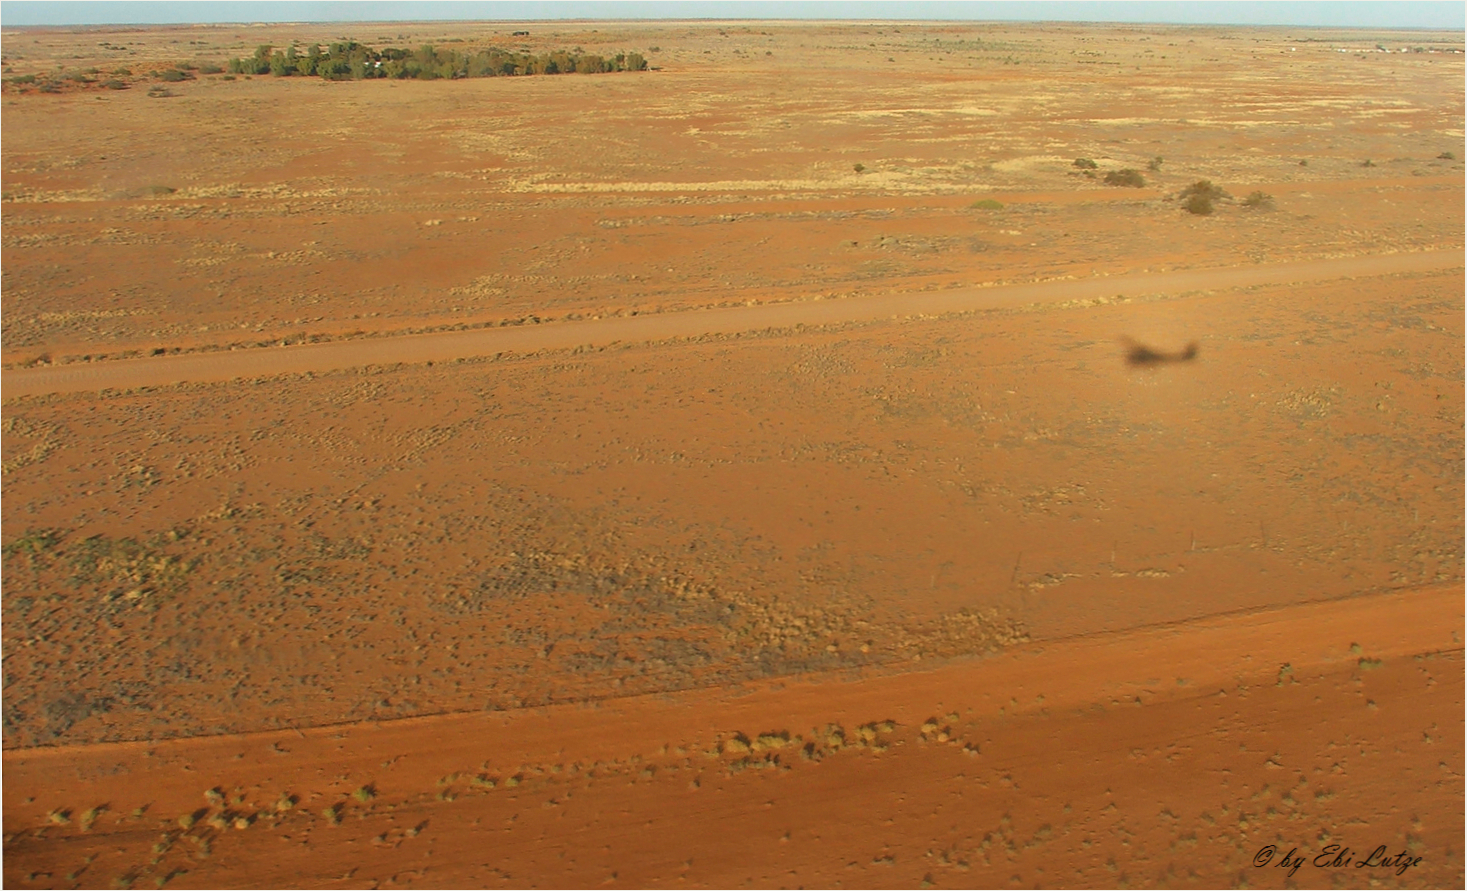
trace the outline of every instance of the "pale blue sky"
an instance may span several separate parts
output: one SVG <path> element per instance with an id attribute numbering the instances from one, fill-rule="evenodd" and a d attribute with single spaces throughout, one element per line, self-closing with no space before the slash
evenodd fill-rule
<path id="1" fill-rule="evenodd" d="M 233 0 L 0 0 L 0 26 L 241 22 L 612 19 L 854 19 L 1060 21 L 1202 24 L 1242 24 L 1333 27 L 1464 29 L 1467 25 L 1467 5 L 1459 0 L 1316 0 L 1297 3 L 1292 0 L 1233 0 L 1170 2 L 1163 0 L 1003 0 L 996 2 L 925 2 L 921 0 L 857 0 L 853 2 L 751 2 L 747 0 L 544 0 L 540 2 L 437 0 L 346 2 L 342 0 L 272 0 L 245 2 Z"/>

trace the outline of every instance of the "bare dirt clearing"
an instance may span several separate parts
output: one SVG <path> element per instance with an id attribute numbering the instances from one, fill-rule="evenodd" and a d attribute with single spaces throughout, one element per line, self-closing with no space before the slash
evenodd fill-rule
<path id="1" fill-rule="evenodd" d="M 1248 865 L 1263 844 L 1385 846 L 1423 860 L 1409 871 L 1305 868 L 1298 886 L 1461 884 L 1464 325 L 1462 35 L 1064 26 L 565 23 L 558 25 L 363 25 L 353 36 L 377 46 L 439 44 L 638 50 L 661 70 L 632 74 L 349 83 L 197 74 L 158 90 L 152 70 L 340 36 L 307 26 L 5 32 L 3 99 L 3 707 L 6 886 L 187 885 L 946 885 L 1285 884 L 1282 871 Z M 1195 360 L 1130 367 L 1123 336 L 1169 354 L 1198 343 Z M 1213 213 L 1190 214 L 1179 195 L 1203 179 Z M 126 90 L 98 82 L 128 66 Z"/>

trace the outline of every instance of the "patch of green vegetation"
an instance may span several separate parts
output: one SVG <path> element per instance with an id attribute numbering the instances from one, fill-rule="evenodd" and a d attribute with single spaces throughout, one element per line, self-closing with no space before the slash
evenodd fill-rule
<path id="1" fill-rule="evenodd" d="M 128 537 L 114 538 L 97 535 L 67 549 L 74 583 L 95 585 L 109 590 L 106 596 L 110 601 L 119 597 L 130 600 L 137 600 L 154 593 L 179 591 L 185 583 L 188 575 L 197 564 L 197 560 L 187 560 L 161 552 L 157 548 Z"/>
<path id="2" fill-rule="evenodd" d="M 1094 160 L 1087 158 L 1076 158 L 1073 163 L 1074 167 L 1084 170 L 1094 170 L 1098 168 L 1098 164 Z"/>
<path id="3" fill-rule="evenodd" d="M 348 39 L 330 45 L 324 50 L 320 45 L 308 45 L 304 54 L 294 45 L 281 52 L 268 44 L 259 46 L 251 57 L 233 59 L 227 65 L 231 74 L 287 76 L 318 76 L 329 80 L 390 79 L 458 79 L 462 78 L 574 73 L 598 73 L 648 70 L 647 60 L 640 53 L 630 52 L 607 56 L 564 50 L 540 54 L 520 53 L 492 47 L 472 52 L 441 50 L 427 44 L 416 50 L 394 48 L 374 49 Z"/>
<path id="4" fill-rule="evenodd" d="M 1146 186 L 1144 177 L 1139 171 L 1129 168 L 1125 168 L 1108 172 L 1104 178 L 1104 182 L 1108 185 L 1139 188 Z"/>
<path id="5" fill-rule="evenodd" d="M 1000 202 L 993 199 L 982 199 L 971 203 L 970 209 L 987 210 L 1002 210 L 1005 206 Z"/>
<path id="6" fill-rule="evenodd" d="M 29 530 L 20 537 L 3 546 L 3 556 L 6 561 L 17 556 L 25 556 L 33 562 L 36 558 L 46 555 L 55 548 L 62 538 L 62 532 L 54 529 L 41 529 L 39 530 Z"/>
<path id="7" fill-rule="evenodd" d="M 1199 180 L 1185 188 L 1178 196 L 1186 210 L 1195 215 L 1208 215 L 1214 212 L 1214 201 L 1230 197 L 1226 191 L 1207 180 Z"/>

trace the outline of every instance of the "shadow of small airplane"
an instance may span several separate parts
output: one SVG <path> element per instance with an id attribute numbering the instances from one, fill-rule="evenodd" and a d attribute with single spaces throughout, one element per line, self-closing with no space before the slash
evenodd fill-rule
<path id="1" fill-rule="evenodd" d="M 1165 352 L 1153 349 L 1127 337 L 1122 337 L 1121 341 L 1126 347 L 1126 363 L 1133 366 L 1147 366 L 1168 363 L 1189 362 L 1198 356 L 1198 342 L 1192 341 L 1180 352 Z"/>

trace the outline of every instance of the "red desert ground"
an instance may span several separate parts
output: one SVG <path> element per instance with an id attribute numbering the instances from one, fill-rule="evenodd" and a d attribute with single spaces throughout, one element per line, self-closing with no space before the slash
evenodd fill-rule
<path id="1" fill-rule="evenodd" d="M 3 37 L 3 877 L 6 887 L 1461 887 L 1463 873 L 1464 74 L 1461 33 L 1069 24 L 604 21 L 5 29 Z"/>

